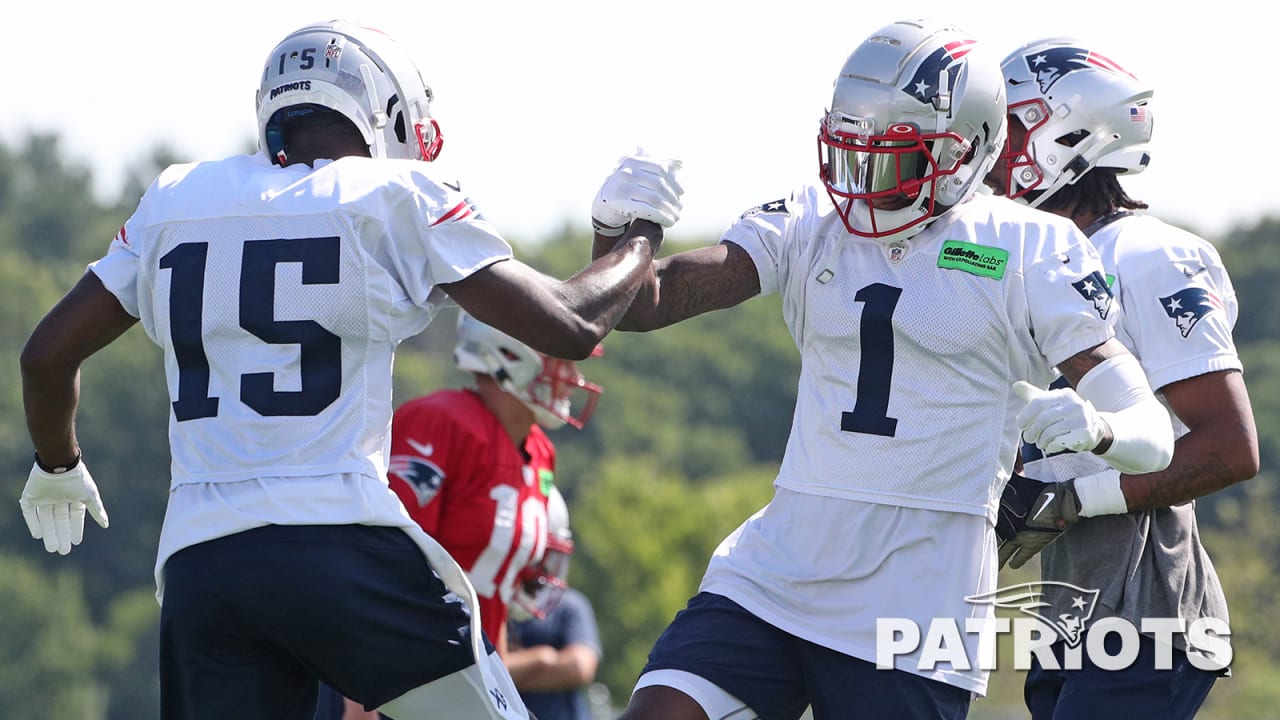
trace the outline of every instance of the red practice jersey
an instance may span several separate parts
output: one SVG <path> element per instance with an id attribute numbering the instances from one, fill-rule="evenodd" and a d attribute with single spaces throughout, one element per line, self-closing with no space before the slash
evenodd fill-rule
<path id="1" fill-rule="evenodd" d="M 407 402 L 394 412 L 389 482 L 414 520 L 454 556 L 467 573 L 479 596 L 482 625 L 489 638 L 496 641 L 507 618 L 507 607 L 514 594 L 517 576 L 526 566 L 541 559 L 545 549 L 547 521 L 546 500 L 553 479 L 554 447 L 538 424 L 532 425 L 521 450 L 514 445 L 501 423 L 473 390 L 443 390 Z"/>

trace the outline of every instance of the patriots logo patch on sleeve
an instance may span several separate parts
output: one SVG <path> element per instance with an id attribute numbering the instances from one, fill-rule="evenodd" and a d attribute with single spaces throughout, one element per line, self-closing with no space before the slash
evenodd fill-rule
<path id="1" fill-rule="evenodd" d="M 411 487 L 420 507 L 424 506 L 434 498 L 442 486 L 445 475 L 438 465 L 417 455 L 393 455 L 389 461 L 389 473 L 401 479 Z"/>
<path id="2" fill-rule="evenodd" d="M 1106 319 L 1110 311 L 1113 297 L 1111 292 L 1105 280 L 1099 272 L 1095 271 L 1076 282 L 1072 283 L 1072 287 L 1085 299 L 1092 302 L 1101 319 Z"/>
<path id="3" fill-rule="evenodd" d="M 1188 287 L 1169 296 L 1160 298 L 1160 302 L 1166 313 L 1175 323 L 1184 338 L 1188 337 L 1191 331 L 1201 318 L 1214 310 L 1223 308 L 1222 302 L 1207 289 L 1199 287 Z"/>
<path id="4" fill-rule="evenodd" d="M 740 218 L 746 218 L 765 213 L 787 213 L 789 212 L 785 198 L 773 201 L 764 203 L 758 206 L 753 207 L 741 214 Z"/>
<path id="5" fill-rule="evenodd" d="M 460 221 L 469 218 L 480 220 L 484 219 L 473 201 L 469 198 L 465 198 L 456 204 L 447 212 L 429 225 L 432 227 L 438 226 L 450 222 Z"/>

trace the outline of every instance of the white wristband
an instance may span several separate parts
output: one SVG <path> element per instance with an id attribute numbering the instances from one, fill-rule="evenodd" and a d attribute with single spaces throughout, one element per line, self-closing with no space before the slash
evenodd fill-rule
<path id="1" fill-rule="evenodd" d="M 1129 512 L 1120 484 L 1120 471 L 1112 469 L 1108 469 L 1095 474 L 1074 479 L 1074 488 L 1080 503 L 1079 516 L 1090 517 L 1101 515 L 1122 514 Z"/>

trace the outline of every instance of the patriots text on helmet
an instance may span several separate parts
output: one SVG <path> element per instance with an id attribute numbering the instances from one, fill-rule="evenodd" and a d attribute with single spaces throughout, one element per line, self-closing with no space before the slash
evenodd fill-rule
<path id="1" fill-rule="evenodd" d="M 278 86 L 272 89 L 269 94 L 270 99 L 274 99 L 279 95 L 286 92 L 301 91 L 309 91 L 311 88 L 311 81 L 307 80 L 302 80 L 288 83 Z"/>

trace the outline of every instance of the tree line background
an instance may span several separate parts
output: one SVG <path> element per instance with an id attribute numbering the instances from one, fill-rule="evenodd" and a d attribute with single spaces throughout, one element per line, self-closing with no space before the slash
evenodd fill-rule
<path id="1" fill-rule="evenodd" d="M 37 321 L 100 255 L 157 171 L 176 158 L 161 147 L 137 164 L 116 201 L 95 198 L 91 171 L 62 156 L 56 135 L 29 135 L 13 147 L 0 145 L 0 466 L 7 477 L 0 501 L 0 717 L 63 720 L 135 720 L 158 717 L 158 607 L 154 599 L 153 564 L 168 489 L 167 400 L 160 352 L 138 327 L 86 363 L 78 428 L 82 447 L 112 520 L 109 531 L 87 522 L 85 542 L 66 557 L 50 555 L 28 533 L 16 503 L 32 460 L 21 403 L 19 351 Z M 577 549 L 570 578 L 594 603 L 606 653 L 598 679 L 622 705 L 653 641 L 695 590 L 710 553 L 722 537 L 767 501 L 789 430 L 799 361 L 774 295 L 646 335 L 615 333 L 606 338 L 604 356 L 580 364 L 589 379 L 606 387 L 597 414 L 584 430 L 562 429 L 551 434 L 560 454 L 556 478 L 569 503 Z M 1256 479 L 1200 501 L 1199 515 L 1205 539 L 1228 595 L 1235 646 L 1234 677 L 1217 683 L 1202 718 L 1273 718 L 1280 712 L 1280 631 L 1273 622 L 1280 586 L 1280 498 L 1272 489 L 1280 443 L 1280 285 L 1280 219 L 1269 218 L 1210 238 L 1220 248 L 1243 306 L 1235 335 L 1244 361 L 1261 442 L 1262 471 Z M 444 314 L 423 334 L 404 343 L 396 361 L 396 404 L 420 394 L 469 382 L 452 364 L 453 314 Z M 568 277 L 589 259 L 590 236 L 584 222 L 535 244 L 513 237 L 518 257 L 555 276 Z M 991 695 L 973 705 L 973 720 L 1023 717 L 1020 673 L 1005 669 L 995 673 Z M 1035 579 L 1035 570 L 1024 569 L 1001 578 L 1002 585 Z"/>

